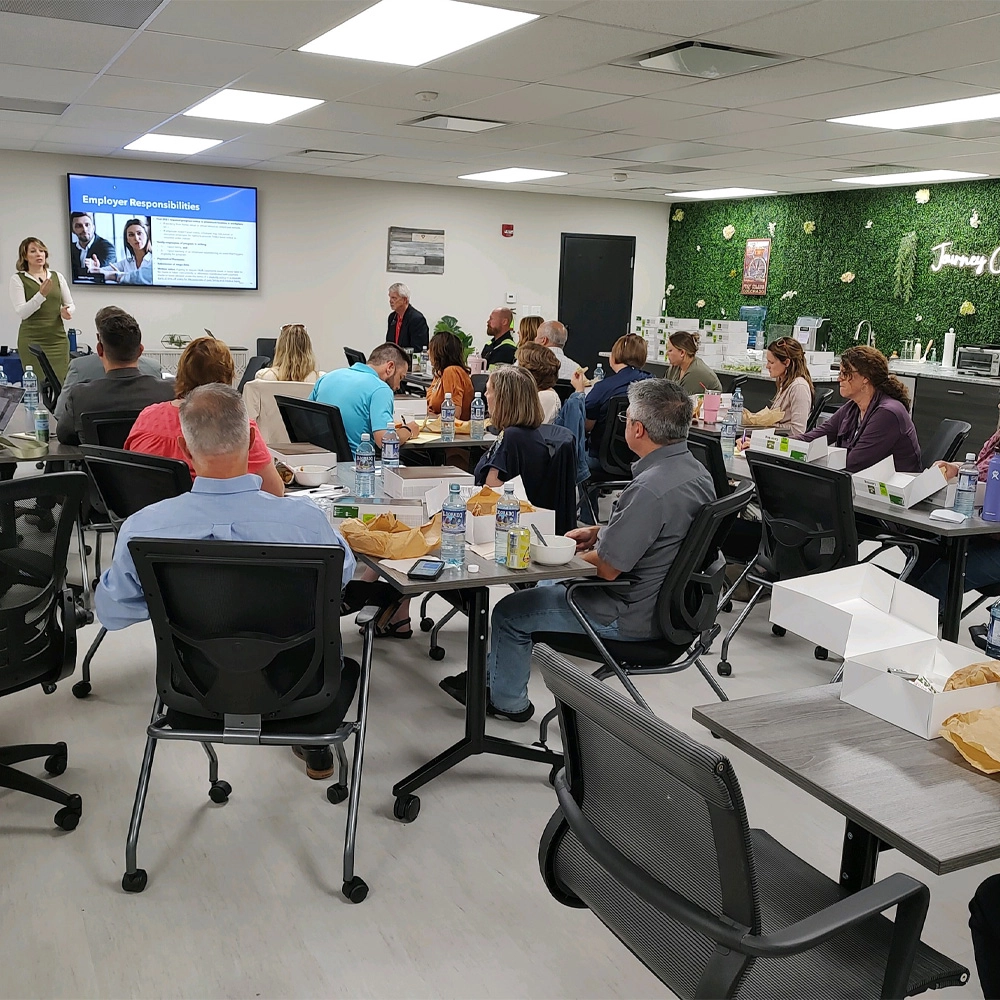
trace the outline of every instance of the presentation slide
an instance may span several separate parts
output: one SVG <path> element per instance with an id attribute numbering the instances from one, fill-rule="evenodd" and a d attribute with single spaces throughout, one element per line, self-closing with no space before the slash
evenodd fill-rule
<path id="1" fill-rule="evenodd" d="M 69 233 L 73 283 L 82 284 L 124 284 L 145 286 L 229 289 L 257 289 L 257 189 L 125 178 L 69 174 L 68 179 L 69 195 Z"/>

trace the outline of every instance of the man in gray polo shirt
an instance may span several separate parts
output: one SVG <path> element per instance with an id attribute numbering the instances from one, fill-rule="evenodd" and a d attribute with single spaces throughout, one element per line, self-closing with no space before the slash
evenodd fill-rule
<path id="1" fill-rule="evenodd" d="M 636 583 L 624 590 L 589 589 L 579 593 L 579 603 L 599 636 L 635 640 L 661 637 L 654 613 L 661 584 L 702 506 L 716 498 L 710 473 L 689 453 L 686 442 L 693 412 L 690 400 L 680 385 L 661 379 L 646 379 L 629 385 L 625 435 L 628 445 L 639 458 L 633 465 L 633 482 L 621 493 L 607 526 L 578 528 L 567 534 L 576 540 L 578 553 L 597 568 L 597 577 L 611 581 L 626 572 L 636 576 Z M 493 610 L 488 664 L 490 693 L 487 714 L 527 722 L 535 711 L 527 695 L 533 632 L 584 632 L 567 603 L 565 586 L 557 585 L 520 591 L 503 598 Z M 464 703 L 465 674 L 443 680 L 442 688 Z"/>

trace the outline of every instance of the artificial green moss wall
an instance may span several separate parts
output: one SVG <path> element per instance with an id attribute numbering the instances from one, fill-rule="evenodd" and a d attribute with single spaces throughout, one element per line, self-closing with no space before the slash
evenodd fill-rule
<path id="1" fill-rule="evenodd" d="M 792 323 L 799 315 L 831 317 L 837 351 L 851 343 L 858 322 L 867 318 L 873 323 L 877 346 L 889 355 L 904 338 L 934 339 L 939 358 L 945 331 L 953 325 L 957 343 L 1000 342 L 1000 276 L 950 268 L 931 274 L 932 246 L 952 239 L 951 253 L 990 255 L 1000 243 L 1000 181 L 979 181 L 928 186 L 930 200 L 922 205 L 916 199 L 917 186 L 762 198 L 734 201 L 675 203 L 671 209 L 666 275 L 668 316 L 736 319 L 740 305 L 767 305 L 767 323 Z M 746 239 L 769 237 L 768 223 L 774 223 L 767 296 L 741 296 L 742 266 Z M 894 273 L 901 238 L 912 230 L 918 235 L 912 299 L 908 302 L 893 297 Z M 975 305 L 975 315 L 959 315 L 959 307 L 965 300 Z M 731 240 L 724 239 L 724 227 L 736 228 Z M 856 275 L 850 284 L 840 280 L 845 271 Z M 979 215 L 978 229 L 969 225 L 974 211 Z M 815 232 L 803 231 L 805 222 L 815 222 Z M 783 301 L 780 296 L 791 290 L 798 295 Z"/>

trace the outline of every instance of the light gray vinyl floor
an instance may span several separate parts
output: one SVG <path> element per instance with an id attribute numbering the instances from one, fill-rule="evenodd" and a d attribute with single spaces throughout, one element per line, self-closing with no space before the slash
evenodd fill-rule
<path id="1" fill-rule="evenodd" d="M 562 907 L 547 895 L 536 865 L 539 836 L 556 803 L 544 766 L 490 757 L 473 758 L 420 791 L 422 809 L 416 822 L 405 826 L 392 818 L 392 783 L 457 739 L 463 731 L 463 710 L 437 688 L 440 677 L 464 669 L 465 620 L 456 618 L 443 636 L 448 655 L 440 664 L 427 658 L 427 637 L 377 644 L 356 867 L 372 888 L 368 901 L 354 907 L 341 897 L 341 857 L 346 806 L 326 802 L 326 782 L 310 782 L 288 749 L 220 747 L 221 775 L 234 786 L 224 807 L 208 802 L 206 759 L 197 744 L 162 744 L 158 749 L 138 857 L 149 873 L 149 888 L 140 896 L 121 892 L 125 836 L 153 693 L 154 653 L 148 625 L 109 635 L 94 663 L 94 694 L 78 702 L 66 681 L 51 697 L 34 689 L 0 700 L 0 744 L 66 740 L 70 766 L 55 782 L 82 795 L 85 815 L 74 833 L 56 831 L 49 802 L 0 791 L 0 997 L 663 997 L 671 994 L 587 912 Z M 752 823 L 767 830 L 817 867 L 836 878 L 843 828 L 840 817 L 731 747 Z M 766 606 L 753 615 L 730 651 L 735 674 L 722 682 L 732 698 L 827 682 L 835 666 L 813 660 L 811 645 L 790 635 L 780 640 L 770 635 Z M 891 851 L 881 857 L 880 875 L 901 869 L 928 883 L 933 894 L 924 939 L 974 969 L 966 905 L 977 884 L 1000 864 L 937 878 Z M 659 714 L 701 740 L 708 735 L 691 720 L 691 708 L 714 697 L 696 671 L 638 682 Z M 530 743 L 538 735 L 536 727 L 490 720 L 489 730 Z M 541 714 L 552 702 L 534 675 L 530 694 Z M 345 619 L 346 652 L 360 656 L 360 637 Z M 981 996 L 974 972 L 971 983 L 950 996 Z M 91 626 L 80 634 L 80 659 L 97 629 Z"/>

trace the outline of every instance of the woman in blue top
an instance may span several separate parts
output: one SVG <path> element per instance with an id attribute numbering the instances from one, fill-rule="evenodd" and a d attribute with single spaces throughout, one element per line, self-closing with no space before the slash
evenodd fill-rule
<path id="1" fill-rule="evenodd" d="M 128 284 L 153 285 L 153 267 L 152 246 L 147 222 L 136 218 L 127 220 L 124 230 L 125 255 L 123 260 L 101 268 L 95 257 L 86 260 L 88 273 L 104 275 L 106 281 Z"/>

